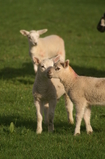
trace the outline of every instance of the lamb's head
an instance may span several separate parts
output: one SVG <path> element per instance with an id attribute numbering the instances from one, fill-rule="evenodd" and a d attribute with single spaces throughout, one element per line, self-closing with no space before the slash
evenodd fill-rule
<path id="1" fill-rule="evenodd" d="M 55 63 L 54 67 L 52 67 L 47 70 L 47 74 L 48 78 L 59 78 L 59 79 L 64 76 L 64 72 L 69 68 L 69 60 L 67 60 L 63 63 L 60 62 L 56 63 Z"/>
<path id="2" fill-rule="evenodd" d="M 44 33 L 47 32 L 47 29 L 42 29 L 44 30 L 36 30 L 38 31 L 34 30 L 28 31 L 24 30 L 20 30 L 20 33 L 25 36 L 27 36 L 28 39 L 31 46 L 32 45 L 37 46 L 38 42 L 39 36 Z"/>
<path id="3" fill-rule="evenodd" d="M 37 58 L 35 56 L 33 60 L 34 60 L 34 64 L 37 65 L 38 69 L 37 73 L 41 73 L 42 76 L 42 74 L 47 77 L 47 73 L 50 68 L 54 66 L 54 64 L 58 62 L 60 60 L 60 56 L 58 55 L 52 58 L 46 59 L 45 59 L 41 61 Z"/>
<path id="4" fill-rule="evenodd" d="M 98 31 L 103 32 L 105 32 L 105 13 L 104 13 L 99 22 L 97 26 Z"/>

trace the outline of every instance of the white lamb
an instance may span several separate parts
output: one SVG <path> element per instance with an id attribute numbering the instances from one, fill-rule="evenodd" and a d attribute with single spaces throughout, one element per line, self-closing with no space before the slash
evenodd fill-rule
<path id="1" fill-rule="evenodd" d="M 76 126 L 75 130 L 74 135 L 80 134 L 80 127 L 82 119 L 83 117 L 84 119 L 87 133 L 92 133 L 93 131 L 90 122 L 91 110 L 91 106 L 94 105 L 105 105 L 105 78 L 100 78 L 81 76 L 77 75 L 73 69 L 69 66 L 69 60 L 66 60 L 64 63 L 60 63 L 56 64 L 56 66 L 49 69 L 47 75 L 48 73 L 49 78 L 59 78 L 60 80 L 63 84 L 67 93 L 74 104 L 76 109 Z"/>
<path id="2" fill-rule="evenodd" d="M 39 59 L 35 57 L 33 59 L 37 66 L 38 66 L 38 70 L 36 75 L 34 84 L 33 89 L 34 103 L 36 107 L 37 119 L 37 128 L 36 133 L 39 134 L 42 132 L 42 128 L 43 112 L 44 109 L 45 113 L 45 121 L 48 125 L 48 131 L 51 132 L 54 130 L 54 126 L 53 122 L 54 118 L 54 112 L 58 98 L 59 99 L 63 94 L 65 99 L 65 104 L 68 116 L 68 119 L 71 124 L 75 123 L 74 122 L 73 119 L 73 115 L 72 113 L 73 109 L 73 105 L 71 101 L 65 91 L 64 87 L 60 81 L 59 79 L 48 79 L 47 74 L 47 70 L 48 68 L 53 66 L 55 60 L 56 61 L 58 59 L 58 55 L 57 57 L 51 59 L 47 59 L 40 62 L 39 63 Z"/>
<path id="3" fill-rule="evenodd" d="M 24 30 L 20 30 L 20 33 L 25 36 L 27 36 L 29 43 L 29 54 L 31 57 L 32 61 L 34 65 L 34 69 L 36 73 L 37 71 L 37 65 L 35 64 L 34 63 L 33 57 L 37 57 L 41 61 L 44 59 L 50 58 L 55 56 L 56 55 L 60 55 L 60 59 L 63 63 L 65 59 L 65 53 L 64 40 L 60 37 L 56 35 L 52 35 L 44 37 L 45 38 L 40 38 L 40 35 L 48 31 L 46 30 L 48 29 L 42 29 L 44 30 L 39 30 L 35 31 L 35 30 L 28 31 Z"/>

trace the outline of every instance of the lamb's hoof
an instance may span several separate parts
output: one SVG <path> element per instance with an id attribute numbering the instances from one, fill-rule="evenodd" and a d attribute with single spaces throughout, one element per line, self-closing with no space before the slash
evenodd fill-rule
<path id="1" fill-rule="evenodd" d="M 68 118 L 68 123 L 72 125 L 74 124 L 74 119 L 72 118 Z"/>
<path id="2" fill-rule="evenodd" d="M 69 124 L 73 125 L 74 123 L 74 121 L 69 120 Z"/>
<path id="3" fill-rule="evenodd" d="M 55 131 L 52 129 L 48 129 L 48 133 L 53 133 Z"/>
<path id="4" fill-rule="evenodd" d="M 36 132 L 36 134 L 41 134 L 42 132 L 42 130 L 41 129 L 37 129 Z"/>
<path id="5" fill-rule="evenodd" d="M 49 126 L 48 128 L 48 132 L 51 133 L 54 131 L 54 126 Z"/>
<path id="6" fill-rule="evenodd" d="M 48 131 L 49 134 L 53 133 L 55 131 Z"/>
<path id="7" fill-rule="evenodd" d="M 74 136 L 79 136 L 81 134 L 79 133 L 74 133 Z"/>
<path id="8" fill-rule="evenodd" d="M 90 135 L 94 132 L 92 131 L 88 131 L 87 134 Z"/>
<path id="9" fill-rule="evenodd" d="M 54 129 L 48 129 L 49 134 L 50 133 L 53 133 Z"/>

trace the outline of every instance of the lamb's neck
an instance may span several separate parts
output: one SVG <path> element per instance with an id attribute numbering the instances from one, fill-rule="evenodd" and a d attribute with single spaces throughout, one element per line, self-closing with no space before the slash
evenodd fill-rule
<path id="1" fill-rule="evenodd" d="M 72 88 L 73 85 L 78 76 L 74 70 L 69 66 L 69 68 L 63 72 L 62 77 L 61 75 L 60 79 L 64 86 L 66 91 L 68 92 L 70 88 Z"/>
<path id="2" fill-rule="evenodd" d="M 39 82 L 49 83 L 48 82 L 49 80 L 46 75 L 42 75 L 42 73 L 38 72 L 36 73 L 39 75 L 36 76 L 39 84 Z"/>
<path id="3" fill-rule="evenodd" d="M 34 45 L 32 45 L 34 44 L 29 41 L 29 47 L 32 48 L 32 47 L 37 48 L 37 46 L 40 47 L 42 47 L 43 43 L 41 39 L 36 43 L 38 44 Z"/>
<path id="4" fill-rule="evenodd" d="M 32 45 L 33 44 L 29 42 L 29 54 L 32 58 L 32 53 L 33 55 L 35 51 L 33 50 L 36 50 L 36 46 Z"/>
<path id="5" fill-rule="evenodd" d="M 38 81 L 38 88 L 41 88 L 41 91 L 43 86 L 44 91 L 46 89 L 49 84 L 50 82 L 51 84 L 51 80 L 46 77 L 47 76 L 42 75 L 41 76 L 39 72 L 37 72 L 38 74 L 36 76 L 36 81 Z"/>
<path id="6" fill-rule="evenodd" d="M 29 47 L 30 49 L 38 47 L 36 46 L 38 45 L 33 45 L 33 44 L 29 42 Z"/>
<path id="7" fill-rule="evenodd" d="M 29 51 L 34 54 L 36 53 L 34 52 L 40 53 L 40 55 L 43 50 L 42 48 L 43 48 L 39 42 L 37 45 L 33 45 L 32 43 L 29 43 Z"/>

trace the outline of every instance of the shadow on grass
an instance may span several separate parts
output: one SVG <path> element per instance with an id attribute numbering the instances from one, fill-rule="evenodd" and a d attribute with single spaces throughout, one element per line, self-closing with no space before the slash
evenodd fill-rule
<path id="1" fill-rule="evenodd" d="M 73 65 L 72 66 L 72 67 L 78 75 L 88 76 L 99 77 L 105 77 L 105 71 L 94 69 L 96 68 L 89 68 L 81 67 Z"/>
<path id="2" fill-rule="evenodd" d="M 8 116 L 0 116 L 0 126 L 4 126 L 2 127 L 6 126 L 7 128 L 6 127 L 3 131 L 6 133 L 7 132 L 8 134 L 9 130 L 8 128 L 10 125 L 10 123 L 13 122 L 15 126 L 16 132 L 21 133 L 22 131 L 22 133 L 27 131 L 30 130 L 34 132 L 36 132 L 36 129 L 37 125 L 36 121 L 33 120 L 28 118 L 29 119 L 25 119 L 20 116 L 10 115 Z M 54 125 L 55 130 L 54 131 L 55 134 L 65 134 L 65 132 L 68 134 L 72 134 L 73 136 L 75 128 L 75 124 L 73 125 L 68 124 L 70 123 L 64 122 L 55 122 Z M 92 125 L 93 130 L 93 134 L 95 131 L 95 133 L 99 133 L 103 131 L 103 130 L 97 128 L 93 126 Z M 81 134 L 84 133 L 86 133 L 86 129 L 85 125 L 81 125 Z M 43 123 L 43 130 L 42 134 L 44 132 L 48 133 L 48 127 Z"/>
<path id="3" fill-rule="evenodd" d="M 58 134 L 63 134 L 64 131 L 64 135 L 66 131 L 67 135 L 69 133 L 73 135 L 74 133 L 75 128 L 75 124 L 72 125 L 67 123 L 68 122 L 63 122 L 59 123 L 61 122 L 57 123 L 56 121 L 55 126 L 55 131 L 54 132 Z M 92 135 L 94 133 L 99 133 L 103 131 L 103 129 L 100 129 L 93 125 L 92 124 L 93 131 Z M 83 125 L 85 124 L 81 125 L 81 131 L 80 129 L 82 135 L 83 132 L 85 134 L 86 133 L 87 134 L 85 125 Z M 89 135 L 91 135 L 90 133 Z"/>
<path id="4" fill-rule="evenodd" d="M 0 78 L 4 80 L 9 80 L 13 78 L 21 77 L 21 79 L 16 79 L 20 82 L 26 84 L 27 82 L 28 81 L 24 79 L 24 77 L 29 76 L 31 76 L 34 80 L 35 75 L 32 63 L 30 62 L 28 63 L 23 63 L 23 67 L 21 68 L 16 68 L 6 67 L 0 70 Z M 105 77 L 105 71 L 94 69 L 96 68 L 89 68 L 81 67 L 73 65 L 72 66 L 73 70 L 74 69 L 77 74 L 82 75 L 88 76 L 99 77 Z M 31 84 L 33 82 L 29 80 L 28 82 Z"/>
<path id="5" fill-rule="evenodd" d="M 8 80 L 13 78 L 20 77 L 29 76 L 27 75 L 35 77 L 35 75 L 32 63 L 30 62 L 28 63 L 23 63 L 23 67 L 21 68 L 6 67 L 0 70 L 0 78 L 5 79 L 3 80 Z M 24 82 L 22 81 L 20 80 L 20 82 Z"/>
<path id="6" fill-rule="evenodd" d="M 13 115 L 3 115 L 5 116 L 0 116 L 0 126 L 6 127 L 5 126 L 7 127 L 6 130 L 7 131 L 3 130 L 8 133 L 8 130 L 7 130 L 11 123 L 12 121 L 14 124 L 16 129 L 20 129 L 20 130 L 24 129 L 24 128 L 28 130 L 28 129 L 35 132 L 36 134 L 37 122 L 36 120 L 33 120 L 29 118 L 22 118 L 21 116 Z M 48 128 L 47 125 L 44 124 L 44 120 L 42 124 L 43 130 L 43 132 L 48 132 Z"/>
<path id="7" fill-rule="evenodd" d="M 61 134 L 66 132 L 67 133 L 73 134 L 74 133 L 75 125 L 76 124 L 72 125 L 67 122 L 59 122 L 55 121 L 54 125 L 55 131 L 54 129 L 54 133 Z"/>
<path id="8" fill-rule="evenodd" d="M 0 125 L 2 126 L 6 126 L 6 127 L 10 126 L 10 123 L 13 122 L 15 126 L 15 128 L 19 128 L 24 127 L 27 129 L 29 129 L 33 131 L 36 131 L 37 124 L 36 120 L 33 120 L 29 118 L 25 119 L 20 116 L 14 115 L 5 115 L 3 116 L 4 115 L 0 116 Z M 61 133 L 65 132 L 65 131 L 69 133 L 69 132 L 73 134 L 75 126 L 76 125 L 71 125 L 67 122 L 59 122 L 55 121 L 54 124 L 54 129 L 55 127 L 54 133 Z M 44 124 L 44 120 L 43 123 L 42 128 L 43 126 L 43 132 L 48 132 L 48 130 L 47 125 Z"/>
<path id="9" fill-rule="evenodd" d="M 105 114 L 101 114 L 103 115 L 100 115 L 100 118 L 105 118 Z"/>
<path id="10" fill-rule="evenodd" d="M 10 126 L 10 123 L 13 122 L 16 128 L 21 127 L 25 127 L 27 129 L 32 129 L 30 130 L 35 131 L 36 123 L 37 122 L 33 120 L 28 118 L 26 119 L 25 119 L 20 116 L 11 115 L 8 115 L 4 116 L 0 116 L 0 125 L 3 126 L 1 125 L 6 126 Z"/>

